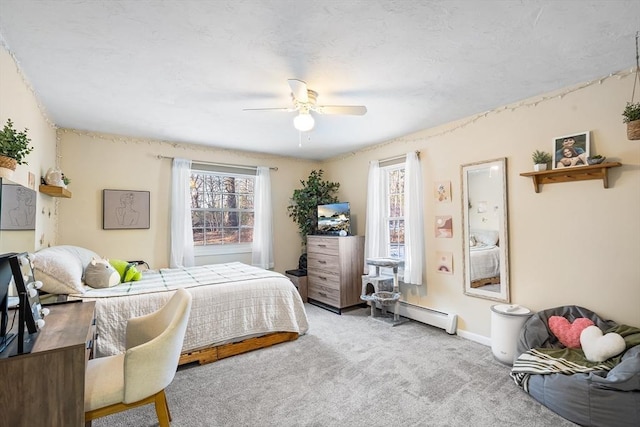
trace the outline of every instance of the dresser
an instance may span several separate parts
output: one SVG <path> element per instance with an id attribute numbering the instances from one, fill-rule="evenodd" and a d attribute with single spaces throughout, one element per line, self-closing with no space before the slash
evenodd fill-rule
<path id="1" fill-rule="evenodd" d="M 363 273 L 364 257 L 364 236 L 324 236 L 308 235 L 307 240 L 307 292 L 309 302 L 340 313 L 342 309 L 363 303 L 360 299 L 361 291 L 361 277 Z"/>
<path id="2" fill-rule="evenodd" d="M 50 314 L 45 317 L 45 326 L 40 330 L 30 353 L 0 359 L 0 404 L 2 420 L 0 425 L 15 426 L 44 426 L 79 427 L 84 425 L 84 394 L 85 372 L 87 362 L 93 355 L 92 351 L 95 338 L 95 302 L 78 302 L 49 306 Z M 2 354 L 15 354 L 15 348 L 10 348 Z M 16 346 L 16 339 L 11 345 Z"/>

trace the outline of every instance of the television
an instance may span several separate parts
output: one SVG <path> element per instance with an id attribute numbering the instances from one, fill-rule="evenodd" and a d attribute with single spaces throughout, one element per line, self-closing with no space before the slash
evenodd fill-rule
<path id="1" fill-rule="evenodd" d="M 1 354 L 16 337 L 16 333 L 10 333 L 8 323 L 9 318 L 8 314 L 9 298 L 9 289 L 11 281 L 13 277 L 10 265 L 10 257 L 14 254 L 6 254 L 0 255 L 0 325 L 0 352 Z"/>
<path id="2" fill-rule="evenodd" d="M 338 202 L 340 203 L 325 204 L 317 206 L 317 224 L 316 233 L 322 235 L 329 235 L 346 236 L 351 234 L 350 223 L 350 204 L 347 202 Z"/>

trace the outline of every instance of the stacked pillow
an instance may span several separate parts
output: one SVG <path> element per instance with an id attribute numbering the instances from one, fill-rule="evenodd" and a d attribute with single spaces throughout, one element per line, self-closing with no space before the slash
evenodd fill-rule
<path id="1" fill-rule="evenodd" d="M 100 258 L 98 254 L 88 249 L 80 247 L 68 245 L 63 245 L 46 248 L 38 251 L 32 257 L 33 263 L 34 277 L 43 283 L 42 291 L 53 294 L 80 294 L 84 293 L 84 272 L 87 265 L 95 258 Z"/>
<path id="2" fill-rule="evenodd" d="M 594 322 L 590 319 L 582 317 L 577 318 L 571 323 L 565 317 L 559 316 L 551 316 L 548 321 L 549 329 L 566 348 L 582 349 L 587 360 L 593 362 L 602 362 L 623 352 L 626 346 L 625 342 L 621 335 L 616 333 L 608 333 L 604 336 L 601 329 L 594 325 Z"/>

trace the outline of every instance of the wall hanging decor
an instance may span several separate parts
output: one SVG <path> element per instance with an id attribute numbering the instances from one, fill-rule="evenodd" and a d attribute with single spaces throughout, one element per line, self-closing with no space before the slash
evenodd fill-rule
<path id="1" fill-rule="evenodd" d="M 118 190 L 103 189 L 103 229 L 107 230 L 112 229 L 150 229 L 150 191 Z"/>

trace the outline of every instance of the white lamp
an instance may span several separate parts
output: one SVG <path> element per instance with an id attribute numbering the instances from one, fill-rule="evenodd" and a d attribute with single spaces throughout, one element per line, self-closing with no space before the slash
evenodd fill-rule
<path id="1" fill-rule="evenodd" d="M 312 116 L 307 112 L 300 112 L 300 114 L 295 117 L 293 121 L 294 123 L 294 127 L 298 130 L 302 132 L 310 131 L 314 126 L 314 120 Z"/>

